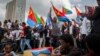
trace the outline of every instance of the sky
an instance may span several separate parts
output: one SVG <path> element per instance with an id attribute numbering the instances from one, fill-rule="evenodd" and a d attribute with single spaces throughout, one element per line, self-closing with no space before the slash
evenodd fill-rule
<path id="1" fill-rule="evenodd" d="M 31 5 L 34 11 L 39 15 L 44 17 L 45 19 L 49 11 L 49 9 L 51 6 L 50 1 L 52 1 L 55 6 L 61 10 L 62 6 L 66 6 L 65 7 L 70 9 L 74 6 L 77 5 L 75 6 L 79 7 L 79 10 L 80 8 L 83 12 L 84 10 L 84 5 L 91 5 L 89 6 L 93 5 L 97 5 L 96 2 L 96 0 L 26 0 L 26 10 L 25 14 L 26 16 L 25 16 L 27 19 L 27 14 L 30 6 Z M 12 0 L 0 0 L 0 21 L 3 21 L 5 17 L 6 8 L 5 10 L 6 7 L 6 4 Z"/>

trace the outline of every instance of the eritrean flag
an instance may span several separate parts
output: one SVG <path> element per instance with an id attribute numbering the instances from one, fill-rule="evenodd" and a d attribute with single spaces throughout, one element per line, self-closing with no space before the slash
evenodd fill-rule
<path id="1" fill-rule="evenodd" d="M 30 7 L 27 20 L 27 24 L 32 27 L 35 27 L 37 23 L 37 22 L 34 11 L 33 12 L 32 7 Z"/>
<path id="2" fill-rule="evenodd" d="M 33 56 L 38 56 L 40 54 L 46 54 L 50 55 L 52 51 L 53 48 L 51 47 L 45 47 L 43 48 L 33 49 L 32 52 Z"/>
<path id="3" fill-rule="evenodd" d="M 40 54 L 50 55 L 52 53 L 53 49 L 52 47 L 45 47 L 43 48 L 38 48 L 30 50 L 25 50 L 23 56 L 38 56 Z"/>
<path id="4" fill-rule="evenodd" d="M 80 24 L 81 22 L 81 13 L 77 7 L 75 5 L 75 8 L 77 16 L 75 20 L 77 24 Z"/>
<path id="5" fill-rule="evenodd" d="M 72 11 L 64 7 L 62 7 L 62 12 L 66 14 L 72 14 Z"/>
<path id="6" fill-rule="evenodd" d="M 81 16 L 81 13 L 75 5 L 75 11 L 76 9 L 77 16 Z"/>
<path id="7" fill-rule="evenodd" d="M 40 17 L 32 10 L 32 7 L 30 7 L 27 20 L 27 24 L 32 27 L 35 27 L 36 25 L 41 23 Z"/>
<path id="8" fill-rule="evenodd" d="M 60 11 L 55 7 L 54 6 L 52 3 L 53 2 L 51 2 L 53 9 L 55 13 L 58 18 L 59 21 L 64 22 L 70 22 L 70 20 L 66 17 L 64 13 Z"/>

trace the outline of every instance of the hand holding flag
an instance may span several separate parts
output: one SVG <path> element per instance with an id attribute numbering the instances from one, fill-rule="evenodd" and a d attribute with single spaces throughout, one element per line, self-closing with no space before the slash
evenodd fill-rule
<path id="1" fill-rule="evenodd" d="M 64 13 L 63 13 L 55 7 L 54 6 L 52 2 L 51 2 L 53 9 L 59 21 L 64 22 L 70 22 L 70 20 L 66 17 Z"/>

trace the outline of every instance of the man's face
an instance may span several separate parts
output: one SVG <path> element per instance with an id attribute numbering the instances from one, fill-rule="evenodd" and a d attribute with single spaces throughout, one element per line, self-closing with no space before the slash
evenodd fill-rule
<path id="1" fill-rule="evenodd" d="M 10 45 L 6 45 L 4 49 L 4 52 L 8 53 L 12 52 L 10 51 L 12 50 Z"/>

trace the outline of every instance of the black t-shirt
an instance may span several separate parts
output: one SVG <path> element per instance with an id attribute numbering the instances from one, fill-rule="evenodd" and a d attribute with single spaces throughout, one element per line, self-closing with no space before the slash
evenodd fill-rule
<path id="1" fill-rule="evenodd" d="M 29 26 L 28 26 L 24 28 L 24 32 L 26 37 L 26 39 L 31 39 L 31 35 L 32 37 L 31 32 L 31 31 Z"/>
<path id="2" fill-rule="evenodd" d="M 100 22 L 100 6 L 96 6 L 98 7 L 95 7 L 95 11 L 93 15 L 89 17 L 87 17 L 91 20 L 92 24 L 90 25 L 92 25 L 91 29 L 91 33 L 93 33 L 100 34 L 100 24 L 99 26 Z"/>

